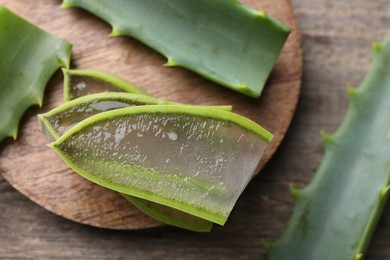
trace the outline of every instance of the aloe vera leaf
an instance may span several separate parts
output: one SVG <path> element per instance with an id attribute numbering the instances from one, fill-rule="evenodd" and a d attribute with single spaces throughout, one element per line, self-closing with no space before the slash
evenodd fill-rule
<path id="1" fill-rule="evenodd" d="M 61 66 L 68 67 L 70 62 L 71 46 L 70 44 L 47 33 L 13 13 L 0 4 L 0 112 L 0 142 L 5 138 L 10 136 L 16 139 L 18 130 L 19 121 L 26 110 L 31 106 L 35 104 L 41 105 L 45 86 L 52 75 Z"/>
<path id="2" fill-rule="evenodd" d="M 100 71 L 94 70 L 72 70 L 63 68 L 62 70 L 64 75 L 64 96 L 65 102 L 70 101 L 77 98 L 89 95 L 104 92 L 122 92 L 150 96 L 147 92 L 138 87 L 131 83 L 112 74 Z M 218 106 L 207 106 L 207 107 L 229 111 L 233 110 L 231 105 L 220 105 Z M 166 102 L 166 104 L 174 104 L 176 103 L 170 102 Z"/>
<path id="3" fill-rule="evenodd" d="M 229 112 L 190 106 L 157 105 L 125 108 L 101 113 L 85 120 L 71 129 L 50 145 L 70 167 L 84 177 L 100 185 L 122 193 L 145 199 L 177 209 L 218 224 L 223 225 L 239 196 L 253 174 L 268 143 L 274 136 L 260 126 L 246 118 Z"/>
<path id="4" fill-rule="evenodd" d="M 107 111 L 126 107 L 142 105 L 180 105 L 176 103 L 160 100 L 152 97 L 139 94 L 108 92 L 103 92 L 105 93 L 91 94 L 78 98 L 63 104 L 44 114 L 38 115 L 41 130 L 42 130 L 51 142 L 57 139 L 71 128 L 83 120 L 99 113 Z M 223 110 L 231 112 L 232 106 L 202 106 L 206 108 Z"/>
<path id="5" fill-rule="evenodd" d="M 93 94 L 87 95 L 68 102 L 44 114 L 38 115 L 41 129 L 51 142 L 57 139 L 72 127 L 83 120 L 95 114 L 110 110 L 137 105 L 161 105 L 176 104 L 170 102 L 159 100 L 148 96 L 137 94 L 104 92 L 106 93 Z M 199 232 L 206 232 L 211 230 L 212 223 L 193 216 L 189 214 L 175 210 L 166 206 L 156 204 L 142 199 L 134 198 L 128 195 L 123 195 L 144 213 L 164 223 L 186 229 Z M 210 106 L 209 108 L 222 109 L 226 109 L 231 112 L 231 106 Z"/>
<path id="6" fill-rule="evenodd" d="M 64 0 L 62 7 L 80 7 L 94 14 L 109 23 L 113 28 L 112 35 L 128 35 L 139 40 L 167 57 L 168 61 L 165 66 L 180 66 L 191 70 L 205 77 L 229 88 L 252 97 L 259 97 L 266 81 L 277 58 L 290 32 L 288 27 L 268 16 L 262 10 L 257 11 L 236 1 L 220 0 L 200 0 L 194 1 L 172 0 L 142 0 L 115 1 L 105 0 Z"/>
<path id="7" fill-rule="evenodd" d="M 132 196 L 124 194 L 122 194 L 125 198 L 140 210 L 147 215 L 157 220 L 170 225 L 197 232 L 210 232 L 212 228 L 212 222 L 196 217 L 186 213 L 179 210 L 174 209 L 170 207 Z"/>
<path id="8" fill-rule="evenodd" d="M 324 157 L 312 182 L 303 190 L 293 189 L 293 193 L 296 198 L 296 203 L 293 214 L 283 235 L 275 244 L 269 247 L 270 259 L 362 259 L 388 196 L 390 172 L 390 81 L 390 33 L 382 44 L 374 44 L 374 61 L 368 73 L 358 89 L 350 88 L 348 92 L 350 99 L 349 107 L 346 115 L 335 135 L 323 135 L 326 149 Z"/>
<path id="9" fill-rule="evenodd" d="M 124 92 L 148 95 L 145 91 L 131 83 L 114 75 L 105 72 L 94 70 L 77 70 L 63 69 L 64 79 L 64 97 L 65 101 L 69 101 L 83 96 L 95 93 L 106 92 Z"/>

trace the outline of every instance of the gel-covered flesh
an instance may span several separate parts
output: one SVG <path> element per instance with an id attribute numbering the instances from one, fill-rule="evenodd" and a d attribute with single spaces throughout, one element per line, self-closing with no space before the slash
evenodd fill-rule
<path id="1" fill-rule="evenodd" d="M 52 145 L 68 164 L 83 176 L 102 185 L 120 192 L 164 204 L 223 225 L 237 199 L 247 184 L 255 170 L 266 146 L 267 142 L 257 134 L 234 122 L 190 114 L 175 112 L 178 111 L 195 110 L 181 106 L 156 106 L 148 111 L 147 105 L 142 108 L 132 107 L 104 113 L 86 120 L 71 130 Z M 227 112 L 214 110 L 218 114 L 232 114 Z M 154 111 L 165 110 L 169 113 L 159 113 Z"/>
<path id="2" fill-rule="evenodd" d="M 73 77 L 72 77 L 70 82 L 71 92 L 72 94 L 71 99 L 73 99 L 95 93 L 108 92 L 125 92 L 113 85 L 99 79 L 83 76 L 75 76 Z"/>
<path id="3" fill-rule="evenodd" d="M 73 70 L 63 69 L 64 79 L 64 97 L 65 101 L 69 101 L 80 97 L 85 96 L 96 93 L 109 92 L 123 92 L 141 94 L 148 95 L 145 91 L 141 89 L 129 82 L 123 79 L 111 74 L 100 71 L 92 70 Z"/>
<path id="4" fill-rule="evenodd" d="M 41 128 L 46 129 L 46 133 L 49 133 L 48 137 L 52 140 L 54 140 L 58 138 L 71 128 L 83 120 L 99 113 L 116 109 L 139 105 L 171 104 L 169 102 L 163 101 L 150 97 L 138 94 L 122 93 L 110 93 L 105 93 L 93 94 L 70 101 L 46 113 L 39 116 L 40 120 Z"/>

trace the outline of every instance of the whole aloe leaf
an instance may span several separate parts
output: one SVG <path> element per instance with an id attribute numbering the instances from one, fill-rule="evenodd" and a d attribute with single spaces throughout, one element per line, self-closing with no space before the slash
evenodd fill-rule
<path id="1" fill-rule="evenodd" d="M 168 58 L 167 66 L 182 66 L 220 84 L 237 91 L 253 97 L 259 96 L 274 64 L 291 30 L 281 23 L 265 15 L 263 11 L 257 11 L 234 0 L 198 0 L 194 1 L 172 0 L 127 0 L 123 1 L 99 0 L 64 0 L 62 7 L 79 7 L 89 11 L 111 24 L 113 28 L 112 35 L 127 35 L 135 38 L 148 45 Z"/>
<path id="2" fill-rule="evenodd" d="M 42 104 L 44 89 L 49 79 L 56 70 L 62 66 L 69 67 L 71 48 L 70 44 L 47 33 L 8 10 L 4 6 L 0 5 L 0 119 L 0 143 L 5 137 L 10 136 L 16 139 L 18 130 L 18 125 L 21 118 L 25 111 L 33 104 Z"/>
<path id="3" fill-rule="evenodd" d="M 301 191 L 292 189 L 297 201 L 290 221 L 281 239 L 269 247 L 270 259 L 282 260 L 287 259 L 361 259 L 364 254 L 388 196 L 390 171 L 390 33 L 382 44 L 374 44 L 374 62 L 359 89 L 349 88 L 350 103 L 348 111 L 338 131 L 332 136 L 324 134 L 324 138 L 326 149 L 324 157 L 316 174 L 310 185 Z"/>

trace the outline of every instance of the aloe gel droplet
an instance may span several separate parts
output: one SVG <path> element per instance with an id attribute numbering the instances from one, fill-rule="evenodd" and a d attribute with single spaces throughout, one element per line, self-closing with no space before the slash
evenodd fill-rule
<path id="1" fill-rule="evenodd" d="M 272 139 L 272 135 L 256 124 L 243 117 L 228 112 L 209 109 L 170 105 L 166 106 L 154 106 L 132 107 L 102 113 L 85 120 L 71 130 L 51 145 L 74 170 L 88 179 L 108 188 L 175 208 L 210 221 L 223 225 L 238 198 L 253 174 L 268 142 Z"/>

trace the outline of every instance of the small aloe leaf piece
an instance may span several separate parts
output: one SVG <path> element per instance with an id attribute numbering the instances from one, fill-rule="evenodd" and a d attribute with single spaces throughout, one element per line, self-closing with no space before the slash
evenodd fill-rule
<path id="1" fill-rule="evenodd" d="M 71 128 L 83 120 L 99 113 L 126 107 L 145 105 L 179 105 L 176 103 L 160 100 L 152 97 L 138 94 L 111 92 L 103 92 L 105 93 L 92 94 L 78 98 L 63 104 L 44 114 L 38 115 L 41 130 L 42 130 L 51 142 L 57 139 Z M 205 108 L 225 110 L 230 112 L 232 108 L 231 106 L 202 106 Z"/>
<path id="2" fill-rule="evenodd" d="M 0 118 L 0 142 L 5 138 L 10 136 L 16 139 L 18 130 L 19 121 L 26 110 L 31 106 L 35 104 L 41 105 L 44 91 L 46 85 L 53 73 L 60 67 L 68 67 L 70 62 L 71 46 L 70 44 L 53 36 L 37 27 L 13 13 L 0 4 L 0 109 L 1 113 Z"/>
<path id="3" fill-rule="evenodd" d="M 266 81 L 277 58 L 291 30 L 278 21 L 268 16 L 262 11 L 257 11 L 236 1 L 218 0 L 198 0 L 194 1 L 172 0 L 161 0 L 157 1 L 149 0 L 138 1 L 134 0 L 120 1 L 102 0 L 98 1 L 78 0 L 64 0 L 62 7 L 80 7 L 96 15 L 111 24 L 113 28 L 112 35 L 127 35 L 135 38 L 146 44 L 167 57 L 168 61 L 165 66 L 180 66 L 191 70 L 205 77 L 229 88 L 252 97 L 259 97 Z"/>
<path id="4" fill-rule="evenodd" d="M 124 92 L 140 94 L 148 95 L 145 91 L 141 89 L 129 82 L 114 75 L 107 73 L 99 71 L 93 70 L 77 70 L 63 69 L 64 79 L 64 97 L 65 101 L 69 101 L 80 97 L 95 93 L 106 92 Z"/>
<path id="5" fill-rule="evenodd" d="M 175 105 L 156 105 L 124 108 L 101 113 L 83 121 L 71 129 L 50 145 L 70 167 L 84 177 L 100 185 L 125 194 L 145 199 L 177 209 L 218 224 L 224 224 L 236 201 L 252 176 L 268 143 L 274 136 L 260 126 L 246 118 L 229 112 L 199 107 Z"/>
<path id="6" fill-rule="evenodd" d="M 128 195 L 122 194 L 127 200 L 144 213 L 149 216 L 157 220 L 167 224 L 192 231 L 199 232 L 210 232 L 212 228 L 212 222 L 194 216 L 179 210 L 147 200 Z"/>
<path id="7" fill-rule="evenodd" d="M 283 235 L 269 250 L 271 259 L 279 260 L 290 259 L 362 259 L 370 240 L 389 194 L 390 164 L 390 32 L 383 44 L 374 44 L 374 60 L 370 70 L 359 88 L 353 91 L 347 113 L 339 129 L 332 137 L 332 142 L 326 142 L 326 148 L 324 157 L 313 180 L 300 194 L 297 199 L 293 214 Z"/>

